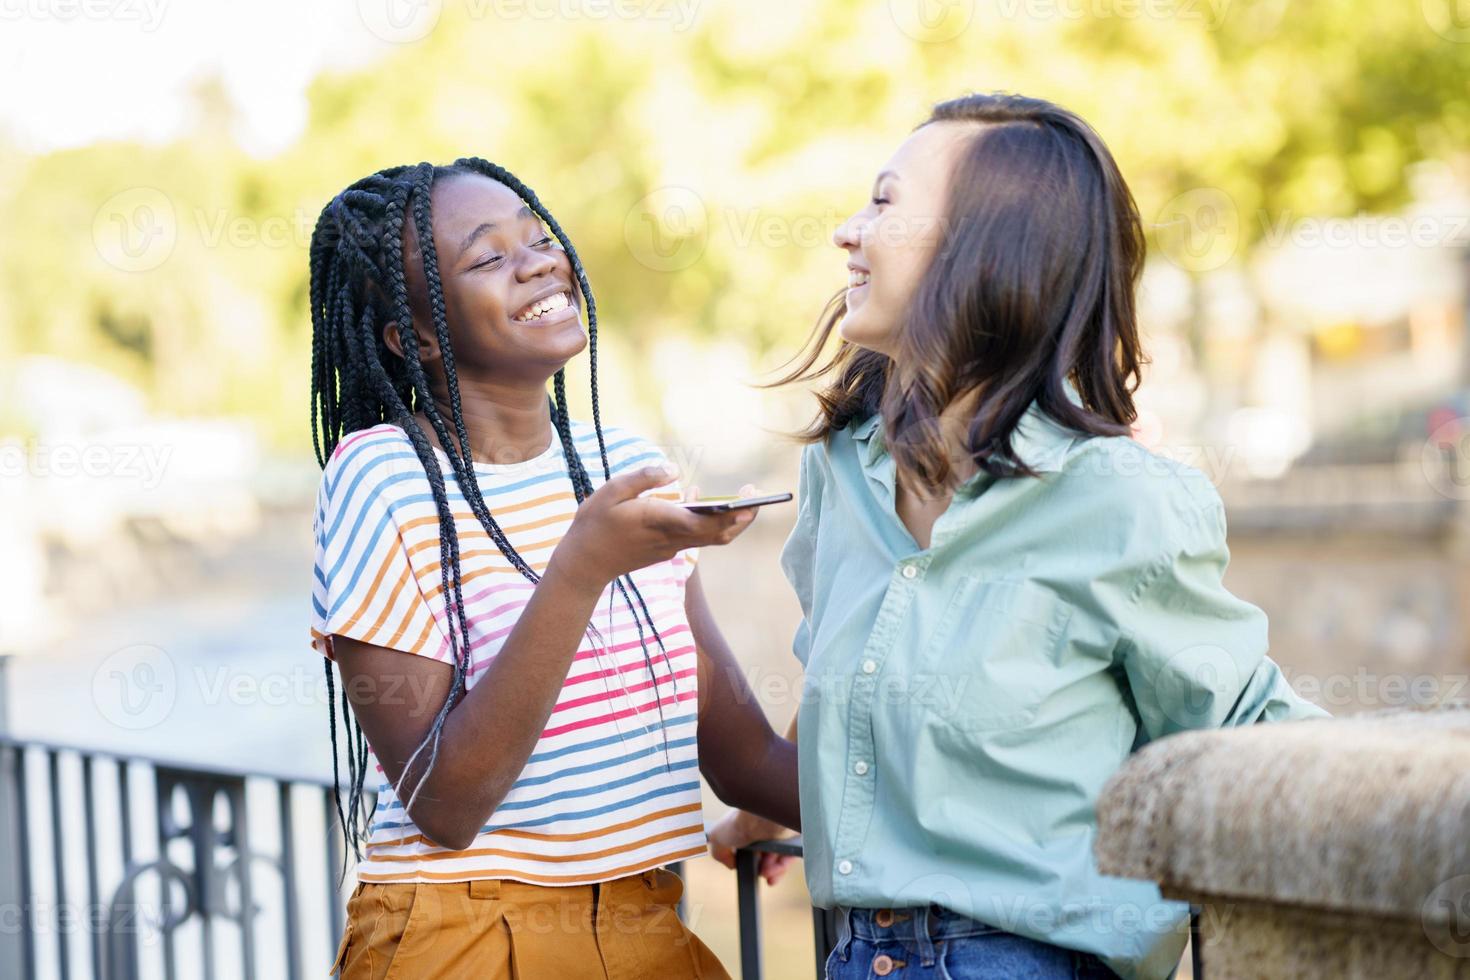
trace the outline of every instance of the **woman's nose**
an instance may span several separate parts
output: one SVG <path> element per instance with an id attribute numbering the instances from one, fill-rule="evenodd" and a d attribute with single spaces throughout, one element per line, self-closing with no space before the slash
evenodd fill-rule
<path id="1" fill-rule="evenodd" d="M 845 250 L 849 250 L 860 247 L 863 222 L 861 212 L 851 216 L 836 228 L 833 234 L 833 244 Z"/>
<path id="2" fill-rule="evenodd" d="M 519 278 L 524 281 L 548 274 L 556 268 L 556 255 L 551 252 L 528 248 L 524 250 L 525 257 L 518 266 Z"/>

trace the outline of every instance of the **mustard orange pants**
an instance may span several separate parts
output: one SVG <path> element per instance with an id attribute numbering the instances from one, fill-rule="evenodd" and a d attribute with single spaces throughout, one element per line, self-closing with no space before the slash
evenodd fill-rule
<path id="1" fill-rule="evenodd" d="M 683 891 L 683 881 L 669 870 L 657 869 L 595 885 L 545 886 L 495 879 L 446 883 L 358 883 L 347 903 L 347 923 L 330 973 L 347 980 L 613 980 L 730 980 L 717 959 L 677 916 L 676 905 Z"/>

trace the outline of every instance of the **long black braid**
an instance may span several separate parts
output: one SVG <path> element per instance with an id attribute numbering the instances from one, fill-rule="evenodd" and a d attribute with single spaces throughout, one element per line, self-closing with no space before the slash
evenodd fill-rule
<path id="1" fill-rule="evenodd" d="M 540 577 L 520 556 L 486 506 L 479 487 L 464 419 L 432 229 L 431 196 L 433 182 L 450 176 L 476 174 L 496 180 L 516 192 L 559 241 L 576 277 L 587 319 L 593 416 L 604 479 L 611 476 L 599 405 L 596 360 L 597 330 L 596 305 L 584 268 L 568 236 L 532 190 L 504 168 L 479 158 L 464 158 L 445 168 L 427 164 L 388 168 L 354 183 L 327 203 L 315 227 L 310 248 L 310 301 L 313 327 L 311 422 L 314 452 L 323 470 L 345 435 L 389 421 L 406 432 L 427 474 L 439 517 L 440 563 L 454 673 L 450 690 L 427 735 L 406 764 L 395 791 L 402 800 L 403 781 L 425 748 L 429 757 L 404 806 L 407 813 L 437 760 L 445 720 L 466 687 L 471 650 L 462 592 L 459 539 L 435 449 L 413 415 L 419 409 L 426 415 L 474 515 L 502 554 L 533 585 Z M 340 693 L 340 711 L 348 739 L 349 797 L 345 813 L 335 787 L 339 781 L 335 688 L 331 661 L 324 657 L 333 757 L 334 795 L 339 822 L 357 860 L 367 804 L 364 794 L 368 745 L 352 714 L 345 690 Z M 433 321 L 449 396 L 451 418 L 447 422 L 432 397 L 412 320 L 403 249 L 403 224 L 411 215 L 417 235 Z M 572 440 L 563 369 L 554 376 L 550 415 L 560 441 L 578 507 L 592 494 L 594 487 Z M 661 723 L 664 718 L 658 678 L 645 639 L 644 620 L 652 633 L 677 694 L 666 650 L 646 604 L 630 575 L 614 580 L 637 628 Z M 395 324 L 404 356 L 393 355 L 380 334 L 381 323 Z"/>

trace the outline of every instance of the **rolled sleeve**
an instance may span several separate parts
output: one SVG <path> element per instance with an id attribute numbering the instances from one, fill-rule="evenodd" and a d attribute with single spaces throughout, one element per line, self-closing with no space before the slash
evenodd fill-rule
<path id="1" fill-rule="evenodd" d="M 1149 740 L 1182 731 L 1329 716 L 1327 711 L 1296 694 L 1268 653 L 1268 621 L 1262 610 L 1228 592 L 1222 581 L 1229 559 L 1223 503 L 1212 487 L 1195 491 L 1173 531 L 1165 550 L 1141 581 L 1134 597 L 1119 650 L 1144 733 Z"/>

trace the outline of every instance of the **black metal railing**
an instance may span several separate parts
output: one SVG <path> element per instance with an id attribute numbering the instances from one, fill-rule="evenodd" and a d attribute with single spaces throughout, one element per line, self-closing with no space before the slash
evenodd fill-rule
<path id="1" fill-rule="evenodd" d="M 149 759 L 80 747 L 0 736 L 0 844 L 6 856 L 0 875 L 0 977 L 36 978 L 44 973 L 68 980 L 74 976 L 129 980 L 143 976 L 215 978 L 218 974 L 298 978 L 321 970 L 304 968 L 302 883 L 309 879 L 318 898 L 327 959 L 342 931 L 346 900 L 333 862 L 341 842 L 330 783 Z M 302 806 L 314 809 L 325 830 L 322 863 L 308 873 L 295 840 Z M 250 805 L 273 814 L 275 847 L 263 853 L 250 835 Z M 266 897 L 279 914 L 275 923 L 280 943 L 262 944 L 257 933 Z M 151 815 L 149 855 L 139 855 L 140 814 Z M 257 885 L 256 867 L 263 865 L 280 879 L 269 891 Z M 181 962 L 180 933 L 192 927 L 192 960 Z M 114 876 L 102 879 L 103 852 L 113 855 Z M 84 880 L 85 901 L 74 895 L 73 884 Z M 156 890 L 156 899 L 146 902 L 139 894 L 145 888 Z M 38 789 L 46 798 L 40 806 L 31 805 Z"/>
<path id="2" fill-rule="evenodd" d="M 742 980 L 763 980 L 761 927 L 758 902 L 759 862 L 762 852 L 801 858 L 803 851 L 801 839 L 797 838 L 759 842 L 736 852 L 737 893 L 740 940 L 740 967 Z M 833 911 L 812 907 L 814 937 L 815 977 L 822 980 L 826 961 L 836 942 L 836 929 Z"/>

